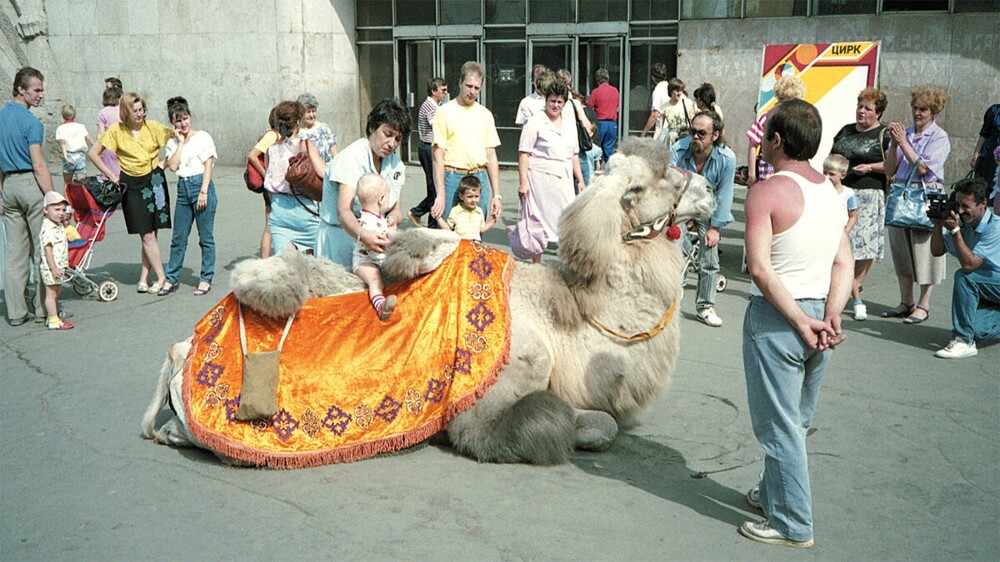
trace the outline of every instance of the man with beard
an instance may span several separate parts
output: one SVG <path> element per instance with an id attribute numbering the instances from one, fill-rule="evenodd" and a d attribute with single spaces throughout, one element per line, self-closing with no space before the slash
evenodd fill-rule
<path id="1" fill-rule="evenodd" d="M 710 326 L 719 327 L 722 323 L 714 308 L 719 268 L 719 255 L 720 229 L 734 220 L 731 210 L 733 201 L 736 155 L 722 140 L 723 121 L 714 111 L 703 111 L 696 114 L 691 123 L 691 135 L 674 143 L 671 148 L 674 166 L 702 175 L 712 187 L 716 200 L 716 210 L 710 219 L 700 219 L 695 221 L 701 246 L 698 256 L 699 276 L 696 300 L 697 319 Z M 683 239 L 685 251 L 690 252 L 691 242 L 686 235 Z"/>

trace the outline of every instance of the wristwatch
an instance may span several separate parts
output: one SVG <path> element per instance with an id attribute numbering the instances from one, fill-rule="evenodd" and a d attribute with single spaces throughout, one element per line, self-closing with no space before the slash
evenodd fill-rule
<path id="1" fill-rule="evenodd" d="M 953 236 L 959 233 L 960 232 L 960 228 L 961 227 L 957 226 L 950 230 L 950 232 Z"/>

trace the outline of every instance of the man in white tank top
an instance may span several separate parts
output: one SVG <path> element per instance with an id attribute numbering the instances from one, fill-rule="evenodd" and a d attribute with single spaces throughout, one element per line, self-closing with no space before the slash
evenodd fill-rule
<path id="1" fill-rule="evenodd" d="M 843 340 L 840 315 L 849 295 L 853 273 L 853 255 L 844 229 L 848 216 L 831 182 L 807 163 L 818 150 L 823 125 L 817 110 L 807 102 L 795 99 L 781 102 L 769 112 L 761 145 L 763 158 L 774 165 L 777 173 L 749 190 L 745 206 L 747 263 L 752 282 L 750 303 L 745 313 L 743 332 L 743 355 L 749 410 L 755 435 L 765 451 L 765 468 L 758 485 L 747 494 L 747 502 L 763 511 L 766 519 L 759 522 L 745 522 L 740 529 L 742 535 L 759 542 L 807 548 L 813 546 L 812 509 L 805 441 L 817 400 L 820 383 L 832 350 Z"/>

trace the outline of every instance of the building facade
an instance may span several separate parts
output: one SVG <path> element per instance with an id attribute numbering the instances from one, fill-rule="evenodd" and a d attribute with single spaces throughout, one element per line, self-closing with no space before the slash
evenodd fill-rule
<path id="1" fill-rule="evenodd" d="M 344 145 L 361 136 L 368 109 L 382 97 L 397 96 L 416 110 L 423 99 L 427 79 L 442 75 L 456 92 L 457 71 L 465 60 L 479 59 L 488 69 L 481 101 L 495 113 L 502 141 L 501 160 L 514 163 L 519 130 L 513 122 L 518 101 L 529 92 L 528 73 L 534 62 L 572 71 L 576 88 L 586 94 L 593 87 L 596 68 L 605 67 L 623 96 L 620 117 L 622 135 L 640 131 L 650 111 L 650 67 L 661 61 L 692 90 L 704 81 L 714 84 L 725 112 L 730 145 L 745 159 L 744 129 L 753 120 L 763 45 L 770 44 L 881 40 L 879 83 L 891 101 L 884 120 L 910 123 L 908 90 L 920 84 L 938 83 L 952 96 L 938 121 L 953 138 L 947 180 L 964 177 L 985 108 L 1000 101 L 1000 0 L 256 0 L 251 4 L 225 1 L 89 0 L 0 1 L 0 80 L 9 85 L 17 68 L 30 63 L 45 72 L 48 97 L 43 109 L 50 138 L 58 122 L 61 103 L 74 103 L 80 121 L 93 128 L 105 77 L 116 76 L 148 100 L 151 118 L 166 120 L 165 100 L 183 94 L 191 103 L 198 125 L 215 136 L 222 164 L 239 164 L 266 126 L 266 114 L 275 103 L 309 91 L 320 100 L 319 119 L 330 124 Z M 404 158 L 417 161 L 412 139 L 402 149 Z M 854 120 L 847 114 L 835 128 Z"/>

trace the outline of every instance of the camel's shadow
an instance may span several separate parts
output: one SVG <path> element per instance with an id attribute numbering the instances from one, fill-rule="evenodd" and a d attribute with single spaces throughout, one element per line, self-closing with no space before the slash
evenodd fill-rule
<path id="1" fill-rule="evenodd" d="M 696 473 L 686 466 L 686 460 L 680 452 L 668 446 L 643 437 L 621 432 L 610 449 L 601 453 L 576 452 L 570 462 L 585 472 L 597 476 L 618 480 L 661 498 L 685 506 L 698 513 L 737 527 L 748 518 L 748 514 L 757 515 L 747 511 L 743 493 L 724 486 L 709 478 L 691 478 Z"/>

